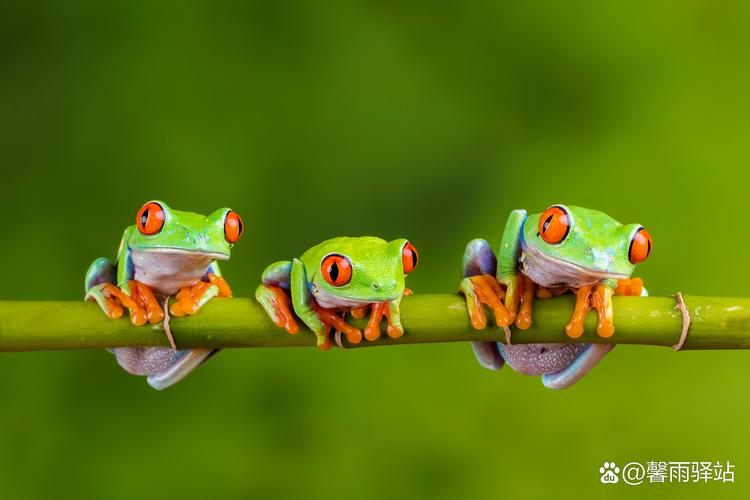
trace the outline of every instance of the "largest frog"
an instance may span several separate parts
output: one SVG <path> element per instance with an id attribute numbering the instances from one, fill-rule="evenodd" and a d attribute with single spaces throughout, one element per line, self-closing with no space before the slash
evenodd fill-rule
<path id="1" fill-rule="evenodd" d="M 219 209 L 207 216 L 194 213 L 173 210 L 163 201 L 149 201 L 138 211 L 135 224 L 126 228 L 119 246 L 116 264 L 103 257 L 95 260 L 88 269 L 85 280 L 86 299 L 96 301 L 109 318 L 119 318 L 127 308 L 132 325 L 156 324 L 164 321 L 167 311 L 174 316 L 193 315 L 213 297 L 231 297 L 231 290 L 222 276 L 217 261 L 229 259 L 232 246 L 239 240 L 243 230 L 243 223 L 238 214 L 228 208 Z M 132 374 L 148 376 L 148 384 L 157 389 L 163 389 L 179 381 L 214 352 L 206 349 L 177 350 L 168 328 L 168 316 L 164 325 L 172 348 L 140 347 L 111 349 L 121 366 Z M 169 300 L 173 295 L 176 300 L 168 307 Z"/>
<path id="2" fill-rule="evenodd" d="M 576 294 L 575 310 L 565 328 L 568 337 L 577 338 L 582 335 L 585 316 L 592 307 L 598 314 L 597 334 L 603 338 L 614 335 L 612 296 L 616 294 L 629 295 L 647 294 L 639 278 L 630 279 L 636 265 L 649 257 L 653 246 L 651 237 L 640 224 L 623 225 L 603 212 L 574 206 L 553 205 L 542 213 L 527 215 L 526 210 L 513 210 L 509 217 L 501 240 L 497 259 L 486 240 L 477 239 L 468 243 L 463 260 L 464 278 L 461 283 L 461 290 L 466 296 L 468 312 L 473 326 L 478 329 L 486 327 L 485 304 L 492 309 L 497 325 L 506 329 L 506 343 L 478 342 L 472 345 L 481 365 L 491 369 L 499 369 L 506 362 L 519 372 L 531 375 L 541 375 L 545 387 L 560 389 L 570 386 L 583 376 L 613 348 L 612 344 L 535 344 L 509 345 L 508 327 L 513 324 L 520 329 L 530 328 L 532 318 L 532 304 L 535 297 L 544 298 L 571 291 Z"/>

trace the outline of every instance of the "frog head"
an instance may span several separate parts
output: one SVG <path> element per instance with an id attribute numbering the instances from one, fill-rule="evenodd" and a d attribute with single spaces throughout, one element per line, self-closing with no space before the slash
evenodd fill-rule
<path id="1" fill-rule="evenodd" d="M 529 215 L 524 224 L 522 246 L 524 272 L 543 286 L 566 285 L 574 286 L 611 278 L 622 279 L 630 277 L 636 265 L 645 260 L 651 252 L 653 244 L 648 232 L 639 224 L 622 224 L 603 212 L 574 206 L 552 205 L 544 213 Z"/>
<path id="2" fill-rule="evenodd" d="M 132 231 L 128 244 L 131 248 L 141 251 L 169 253 L 200 254 L 218 260 L 228 260 L 232 246 L 239 240 L 243 231 L 243 222 L 237 213 L 228 208 L 221 208 L 206 216 L 190 212 L 173 210 L 164 202 L 155 200 L 147 203 L 140 209 L 136 217 L 136 231 Z"/>
<path id="3" fill-rule="evenodd" d="M 301 257 L 306 269 L 312 292 L 319 303 L 342 306 L 353 306 L 376 302 L 395 301 L 403 295 L 406 275 L 417 266 L 418 256 L 416 249 L 406 239 L 398 239 L 390 242 L 374 237 L 341 237 L 328 240 L 312 248 Z"/>

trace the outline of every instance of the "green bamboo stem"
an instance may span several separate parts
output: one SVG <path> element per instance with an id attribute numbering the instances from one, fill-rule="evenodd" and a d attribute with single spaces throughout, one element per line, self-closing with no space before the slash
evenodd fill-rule
<path id="1" fill-rule="evenodd" d="M 168 346 L 167 340 L 160 325 L 133 327 L 125 317 L 115 320 L 109 320 L 93 302 L 36 302 L 0 301 L 0 351 L 19 351 L 140 346 Z M 593 311 L 588 315 L 585 334 L 579 339 L 569 339 L 563 331 L 575 303 L 572 295 L 534 302 L 534 324 L 527 330 L 512 329 L 512 343 L 583 342 L 673 346 L 680 337 L 683 320 L 673 297 L 614 297 L 616 331 L 613 337 L 604 340 L 595 334 L 596 315 Z M 253 299 L 214 299 L 195 316 L 171 319 L 171 329 L 179 348 L 278 347 L 315 346 L 315 336 L 303 327 L 293 336 L 274 325 Z M 402 338 L 393 340 L 385 336 L 374 342 L 363 341 L 358 347 L 368 346 L 480 340 L 504 340 L 503 330 L 493 325 L 482 331 L 474 330 L 469 322 L 463 296 L 418 294 L 404 299 L 402 306 L 402 317 L 406 332 Z M 684 296 L 692 321 L 683 349 L 750 349 L 750 299 Z M 366 320 L 348 319 L 363 328 Z"/>

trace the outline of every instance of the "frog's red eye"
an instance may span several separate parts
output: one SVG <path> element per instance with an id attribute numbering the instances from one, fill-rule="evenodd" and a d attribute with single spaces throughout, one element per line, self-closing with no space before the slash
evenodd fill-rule
<path id="1" fill-rule="evenodd" d="M 557 205 L 549 208 L 541 215 L 538 225 L 538 231 L 543 240 L 550 244 L 556 244 L 562 242 L 568 235 L 570 228 L 570 219 L 566 210 L 562 207 Z"/>
<path id="2" fill-rule="evenodd" d="M 632 264 L 637 264 L 646 260 L 649 256 L 652 250 L 653 246 L 652 240 L 648 232 L 642 226 L 633 236 L 630 243 L 628 258 Z"/>
<path id="3" fill-rule="evenodd" d="M 165 212 L 163 207 L 157 202 L 148 202 L 138 212 L 136 219 L 136 224 L 139 231 L 145 235 L 152 235 L 160 232 L 163 227 L 165 219 Z"/>
<path id="4" fill-rule="evenodd" d="M 337 254 L 333 254 L 325 257 L 321 265 L 321 271 L 326 282 L 334 286 L 342 286 L 347 284 L 351 281 L 352 273 L 352 268 L 350 260 L 344 256 Z"/>
<path id="5" fill-rule="evenodd" d="M 242 220 L 236 212 L 231 210 L 227 212 L 225 218 L 224 231 L 226 240 L 230 243 L 235 243 L 239 240 L 243 233 L 244 227 Z"/>
<path id="6" fill-rule="evenodd" d="M 419 258 L 418 253 L 416 249 L 411 243 L 407 243 L 404 247 L 402 251 L 402 257 L 404 273 L 407 274 L 411 273 L 417 266 Z"/>

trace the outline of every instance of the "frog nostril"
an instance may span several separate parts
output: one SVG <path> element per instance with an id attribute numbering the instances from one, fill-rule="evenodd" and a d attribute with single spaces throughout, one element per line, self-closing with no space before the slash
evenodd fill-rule
<path id="1" fill-rule="evenodd" d="M 380 284 L 378 282 L 374 282 L 372 285 L 373 289 L 378 290 L 380 288 Z"/>

